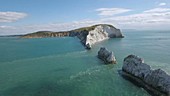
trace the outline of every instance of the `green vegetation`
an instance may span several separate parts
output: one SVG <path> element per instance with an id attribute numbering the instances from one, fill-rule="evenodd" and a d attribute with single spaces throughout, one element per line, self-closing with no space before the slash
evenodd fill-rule
<path id="1" fill-rule="evenodd" d="M 107 26 L 115 28 L 114 26 L 107 24 L 96 24 L 98 25 L 94 25 L 89 27 L 85 27 L 73 30 L 70 31 L 75 32 L 76 32 L 89 31 L 94 30 L 96 26 L 101 26 L 99 25 L 106 26 Z"/>
<path id="2" fill-rule="evenodd" d="M 34 38 L 49 37 L 56 37 L 69 36 L 70 34 L 70 33 L 74 32 L 72 33 L 81 32 L 88 32 L 95 29 L 96 26 L 101 26 L 99 25 L 105 26 L 109 26 L 115 28 L 114 26 L 106 24 L 98 24 L 96 25 L 92 25 L 94 26 L 80 28 L 69 31 L 62 31 L 58 32 L 46 31 L 40 31 L 28 34 L 21 36 L 21 38 Z"/>

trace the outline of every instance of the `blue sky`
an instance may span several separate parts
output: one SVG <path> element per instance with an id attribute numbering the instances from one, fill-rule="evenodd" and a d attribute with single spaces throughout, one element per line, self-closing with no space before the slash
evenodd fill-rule
<path id="1" fill-rule="evenodd" d="M 106 23 L 111 24 L 121 29 L 125 29 L 152 30 L 152 29 L 157 30 L 169 30 L 170 22 L 170 0 L 0 0 L 0 35 L 15 34 L 23 34 L 42 30 L 59 31 L 68 30 L 100 23 Z"/>

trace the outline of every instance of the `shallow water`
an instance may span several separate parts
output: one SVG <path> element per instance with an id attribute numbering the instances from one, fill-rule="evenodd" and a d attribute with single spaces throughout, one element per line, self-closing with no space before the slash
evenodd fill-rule
<path id="1" fill-rule="evenodd" d="M 124 32 L 125 38 L 121 39 L 112 39 L 101 42 L 94 45 L 92 50 L 88 51 L 80 44 L 77 38 L 64 37 L 66 38 L 52 38 L 30 39 L 26 39 L 7 37 L 1 37 L 0 40 L 0 96 L 150 96 L 144 89 L 137 87 L 128 81 L 124 80 L 118 73 L 117 71 L 121 69 L 123 60 L 126 56 L 130 54 L 135 54 L 145 59 L 145 63 L 150 64 L 153 69 L 157 68 L 161 68 L 170 74 L 169 58 L 170 59 L 170 32 L 152 31 L 147 31 L 145 32 Z M 105 65 L 96 57 L 98 49 L 102 46 L 104 46 L 113 51 L 119 64 L 113 65 Z"/>

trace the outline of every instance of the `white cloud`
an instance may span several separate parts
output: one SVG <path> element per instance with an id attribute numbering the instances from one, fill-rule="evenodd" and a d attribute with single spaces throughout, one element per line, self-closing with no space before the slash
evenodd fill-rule
<path id="1" fill-rule="evenodd" d="M 166 12 L 170 11 L 170 8 L 155 8 L 153 9 L 152 9 L 144 11 L 144 12 L 149 13 L 159 13 Z"/>
<path id="2" fill-rule="evenodd" d="M 0 26 L 1 31 L 3 29 L 9 29 L 7 28 L 11 29 L 15 29 L 15 27 L 11 26 Z"/>
<path id="3" fill-rule="evenodd" d="M 76 21 L 68 23 L 52 23 L 41 25 L 33 25 L 17 26 L 0 26 L 0 35 L 9 35 L 24 34 L 38 31 L 56 31 L 54 32 L 62 31 L 66 31 L 82 27 L 90 26 L 90 25 L 102 23 L 99 21 L 87 20 L 83 20 L 81 21 Z"/>
<path id="4" fill-rule="evenodd" d="M 100 8 L 95 10 L 100 13 L 97 15 L 104 16 L 113 16 L 114 15 L 123 13 L 131 11 L 130 9 L 120 8 Z"/>
<path id="5" fill-rule="evenodd" d="M 10 22 L 14 22 L 18 20 L 27 16 L 27 14 L 26 13 L 14 12 L 0 12 L 0 23 Z"/>
<path id="6" fill-rule="evenodd" d="M 155 28 L 156 29 L 160 29 L 169 28 L 168 26 L 170 25 L 170 8 L 157 8 L 153 9 L 147 10 L 141 13 L 137 14 L 128 15 L 124 16 L 116 16 L 108 18 L 101 19 L 103 20 L 101 21 L 108 22 L 113 22 L 120 26 L 122 29 L 124 26 L 125 30 L 127 28 L 145 29 L 148 28 L 146 29 L 151 29 Z"/>
<path id="7" fill-rule="evenodd" d="M 116 16 L 116 15 L 109 17 L 102 18 L 97 20 L 85 20 L 77 21 L 66 23 L 52 23 L 40 25 L 34 25 L 16 26 L 0 26 L 0 35 L 15 34 L 24 34 L 32 32 L 40 31 L 44 30 L 55 31 L 62 31 L 71 30 L 77 28 L 94 25 L 95 24 L 105 23 L 114 25 L 116 27 L 122 29 L 143 29 L 141 30 L 150 29 L 157 29 L 166 30 L 164 29 L 170 30 L 170 8 L 156 8 L 148 10 L 147 10 L 137 14 L 126 15 L 122 16 Z"/>
<path id="8" fill-rule="evenodd" d="M 160 3 L 159 6 L 165 6 L 167 4 L 165 3 Z"/>

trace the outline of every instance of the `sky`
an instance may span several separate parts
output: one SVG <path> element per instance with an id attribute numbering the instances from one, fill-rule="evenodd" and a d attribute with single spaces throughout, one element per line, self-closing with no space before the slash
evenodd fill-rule
<path id="1" fill-rule="evenodd" d="M 170 30 L 170 0 L 0 0 L 0 35 L 8 35 L 25 34 L 34 32 L 39 31 L 64 31 L 82 27 L 89 26 L 96 24 L 111 24 L 117 28 L 121 29 L 125 29 L 148 30 Z"/>

